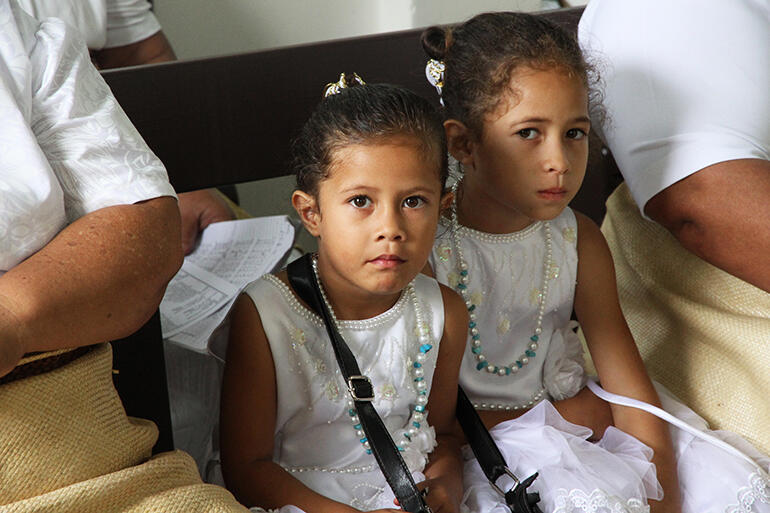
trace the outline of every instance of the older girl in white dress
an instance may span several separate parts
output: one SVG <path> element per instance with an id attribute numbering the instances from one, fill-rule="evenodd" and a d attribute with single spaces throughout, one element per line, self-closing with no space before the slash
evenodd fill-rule
<path id="1" fill-rule="evenodd" d="M 425 100 L 406 90 L 384 85 L 345 87 L 345 77 L 333 88 L 342 90 L 325 98 L 305 126 L 294 147 L 298 186 L 291 200 L 308 230 L 319 239 L 316 271 L 339 330 L 375 389 L 374 405 L 398 446 L 406 463 L 434 511 L 458 511 L 462 491 L 459 443 L 452 434 L 458 374 L 468 317 L 459 295 L 420 273 L 430 253 L 444 195 L 446 152 L 440 115 Z M 221 437 L 224 476 L 229 489 L 246 505 L 308 512 L 372 510 L 395 510 L 394 496 L 378 466 L 341 374 L 321 318 L 299 300 L 282 273 L 264 276 L 249 286 L 234 308 L 223 387 Z"/>
<path id="2" fill-rule="evenodd" d="M 440 92 L 446 111 L 445 127 L 450 152 L 462 165 L 465 175 L 456 187 L 450 216 L 442 221 L 430 263 L 438 279 L 460 291 L 470 312 L 469 333 L 459 380 L 487 423 L 510 468 L 521 478 L 540 472 L 531 489 L 541 493 L 543 512 L 635 512 L 640 511 L 691 512 L 770 511 L 770 489 L 766 469 L 769 462 L 736 436 L 722 433 L 708 433 L 709 442 L 677 427 L 673 427 L 641 408 L 604 403 L 585 387 L 582 350 L 571 316 L 574 307 L 604 389 L 637 400 L 634 405 L 652 410 L 659 405 L 695 426 L 693 430 L 675 418 L 667 418 L 698 435 L 707 428 L 701 418 L 666 394 L 658 395 L 645 370 L 618 303 L 611 255 L 596 224 L 567 206 L 580 187 L 586 168 L 590 125 L 588 70 L 575 39 L 541 17 L 517 13 L 482 14 L 454 29 L 431 28 L 422 35 L 425 48 L 432 59 L 426 74 Z M 475 460 L 469 459 L 465 469 L 466 505 L 478 512 L 507 512 L 506 506 L 486 481 Z M 591 389 L 604 398 L 623 401 L 590 382 Z"/>

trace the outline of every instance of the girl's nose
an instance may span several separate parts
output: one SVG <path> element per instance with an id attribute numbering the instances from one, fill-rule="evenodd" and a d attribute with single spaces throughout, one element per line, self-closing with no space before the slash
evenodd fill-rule
<path id="1" fill-rule="evenodd" d="M 381 213 L 379 227 L 376 238 L 378 241 L 385 240 L 402 241 L 405 237 L 405 222 L 403 218 L 397 210 L 398 209 L 389 209 Z"/>
<path id="2" fill-rule="evenodd" d="M 562 144 L 553 144 L 551 148 L 548 149 L 547 157 L 545 163 L 545 170 L 549 173 L 557 173 L 560 175 L 566 174 L 569 169 L 569 159 L 567 158 L 567 154 Z"/>

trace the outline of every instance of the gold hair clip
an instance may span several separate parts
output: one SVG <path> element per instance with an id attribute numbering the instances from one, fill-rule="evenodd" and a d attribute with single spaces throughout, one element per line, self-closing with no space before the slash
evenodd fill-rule
<path id="1" fill-rule="evenodd" d="M 324 93 L 324 97 L 327 97 L 336 94 L 340 93 L 342 89 L 348 88 L 348 85 L 345 72 L 341 73 L 339 81 L 332 83 L 328 83 L 325 87 Z M 365 85 L 364 80 L 356 73 L 352 73 L 352 80 L 356 83 L 360 85 Z"/>
<path id="2" fill-rule="evenodd" d="M 429 83 L 434 86 L 438 93 L 440 98 L 441 98 L 444 84 L 445 63 L 442 61 L 434 59 L 430 59 L 427 63 L 425 69 L 426 77 Z M 443 98 L 440 103 L 443 105 Z"/>

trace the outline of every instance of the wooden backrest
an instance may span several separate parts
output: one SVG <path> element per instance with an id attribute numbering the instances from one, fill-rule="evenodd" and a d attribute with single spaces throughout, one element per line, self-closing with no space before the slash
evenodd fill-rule
<path id="1" fill-rule="evenodd" d="M 426 58 L 419 41 L 422 29 L 412 30 L 310 44 L 221 57 L 107 71 L 102 73 L 119 101 L 149 145 L 166 164 L 172 184 L 180 192 L 225 184 L 231 184 L 291 174 L 286 165 L 289 142 L 321 98 L 322 88 L 327 82 L 336 81 L 341 71 L 355 71 L 370 83 L 387 82 L 408 87 L 433 102 L 438 100 L 434 89 L 427 83 L 424 73 Z M 619 174 L 609 153 L 603 152 L 600 140 L 592 137 L 589 169 L 582 190 L 573 202 L 575 207 L 599 222 L 604 213 L 604 200 L 619 182 Z M 575 32 L 582 9 L 573 8 L 541 13 Z"/>

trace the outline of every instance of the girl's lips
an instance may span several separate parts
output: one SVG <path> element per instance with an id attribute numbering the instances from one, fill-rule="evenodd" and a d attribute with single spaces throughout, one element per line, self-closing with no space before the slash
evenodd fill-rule
<path id="1" fill-rule="evenodd" d="M 562 188 L 549 188 L 551 189 L 538 190 L 538 195 L 543 198 L 549 200 L 559 200 L 563 198 L 566 194 L 566 189 Z"/>
<path id="2" fill-rule="evenodd" d="M 406 261 L 395 255 L 381 255 L 369 261 L 369 263 L 381 268 L 394 268 Z"/>

